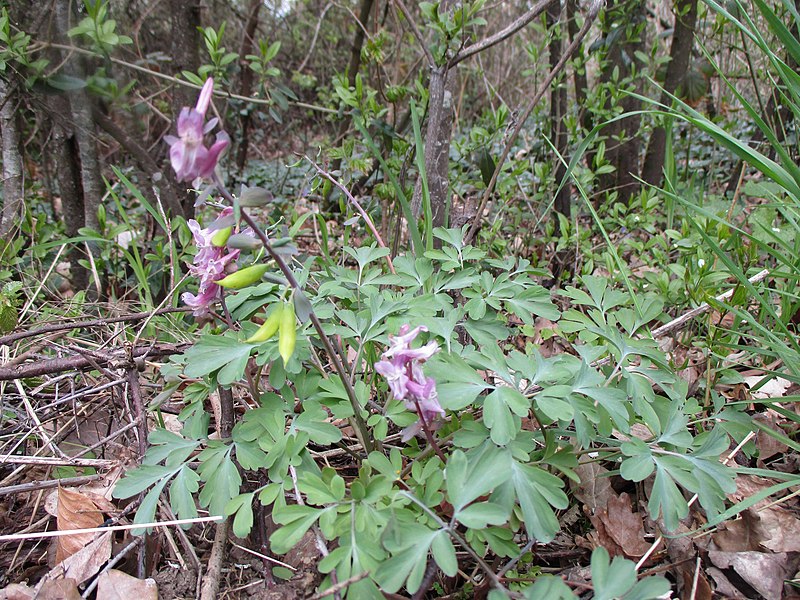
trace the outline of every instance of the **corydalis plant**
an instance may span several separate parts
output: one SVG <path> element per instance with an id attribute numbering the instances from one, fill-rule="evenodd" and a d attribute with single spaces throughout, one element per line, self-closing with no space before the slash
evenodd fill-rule
<path id="1" fill-rule="evenodd" d="M 382 355 L 382 360 L 375 364 L 375 370 L 385 377 L 394 398 L 403 402 L 408 410 L 418 413 L 420 420 L 403 430 L 402 440 L 406 441 L 421 431 L 424 426 L 432 428 L 445 413 L 439 403 L 434 380 L 425 376 L 422 369 L 422 364 L 441 349 L 436 341 L 431 341 L 419 348 L 413 350 L 410 345 L 420 332 L 428 330 L 425 326 L 419 326 L 411 330 L 409 324 L 401 326 L 398 336 L 389 335 L 390 346 Z"/>
<path id="2" fill-rule="evenodd" d="M 215 283 L 225 277 L 228 271 L 232 270 L 232 264 L 238 257 L 241 251 L 228 249 L 224 244 L 218 245 L 213 242 L 218 230 L 213 228 L 201 228 L 197 221 L 190 219 L 188 225 L 193 234 L 197 250 L 193 263 L 190 267 L 190 274 L 199 280 L 199 289 L 196 295 L 186 291 L 181 297 L 184 303 L 191 307 L 196 317 L 205 316 L 209 312 L 209 307 L 221 297 L 221 287 Z M 227 207 L 221 211 L 217 221 L 233 216 L 233 208 Z"/>
<path id="3" fill-rule="evenodd" d="M 230 143 L 230 137 L 223 131 L 216 133 L 216 140 L 209 149 L 204 144 L 204 137 L 218 124 L 218 118 L 213 118 L 205 124 L 205 115 L 208 108 L 213 91 L 213 79 L 209 78 L 205 82 L 197 102 L 195 108 L 183 107 L 177 121 L 177 129 L 178 137 L 168 135 L 164 139 L 170 146 L 170 160 L 179 182 L 190 182 L 200 178 L 211 179 L 220 156 Z"/>

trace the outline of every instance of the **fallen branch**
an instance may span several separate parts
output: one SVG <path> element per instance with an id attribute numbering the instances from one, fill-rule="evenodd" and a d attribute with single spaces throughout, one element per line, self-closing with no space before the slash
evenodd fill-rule
<path id="1" fill-rule="evenodd" d="M 0 337 L 0 346 L 4 345 L 8 345 L 18 340 L 53 332 L 80 328 L 83 329 L 102 326 L 111 323 L 137 321 L 156 315 L 185 312 L 192 310 L 191 307 L 180 307 L 176 308 L 166 308 L 155 311 L 150 311 L 112 317 L 70 322 L 65 322 L 61 321 L 42 326 L 35 329 L 16 332 Z"/>
<path id="2" fill-rule="evenodd" d="M 129 353 L 123 350 L 104 354 L 94 352 L 92 356 L 74 356 L 63 358 L 58 358 L 19 365 L 0 367 L 0 381 L 28 378 L 74 370 L 81 370 L 89 367 L 93 369 L 99 366 L 106 366 L 117 368 L 129 366 L 132 359 L 157 358 L 182 352 L 188 344 L 166 344 L 158 346 L 141 346 L 133 348 Z"/>
<path id="3" fill-rule="evenodd" d="M 215 600 L 218 596 L 220 580 L 225 553 L 230 522 L 230 519 L 226 519 L 216 525 L 216 532 L 208 564 L 206 576 L 204 577 L 200 596 L 200 600 Z"/>

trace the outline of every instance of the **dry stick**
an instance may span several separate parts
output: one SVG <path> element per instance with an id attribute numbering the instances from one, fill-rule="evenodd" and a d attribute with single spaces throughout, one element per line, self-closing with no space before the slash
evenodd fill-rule
<path id="1" fill-rule="evenodd" d="M 22 464 L 35 465 L 58 466 L 86 467 L 93 468 L 109 468 L 118 465 L 118 461 L 98 459 L 75 459 L 68 457 L 62 458 L 42 457 L 36 456 L 4 455 L 0 454 L 0 464 Z"/>
<path id="2" fill-rule="evenodd" d="M 343 354 L 341 348 L 335 349 L 333 342 L 324 331 L 322 324 L 313 309 L 310 312 L 309 317 L 334 367 L 342 382 L 354 413 L 354 429 L 358 438 L 367 453 L 375 450 L 375 445 L 369 435 L 366 423 L 361 414 L 361 407 L 353 387 L 350 383 L 346 370 L 340 358 Z M 245 209 L 241 209 L 241 216 L 262 243 L 265 249 L 272 259 L 276 263 L 291 287 L 299 293 L 303 292 L 292 271 L 279 254 L 275 252 L 266 235 Z M 215 177 L 215 182 L 219 193 L 234 205 L 236 201 L 221 181 Z"/>
<path id="3" fill-rule="evenodd" d="M 307 156 L 304 157 L 308 160 L 320 175 L 329 181 L 344 193 L 347 198 L 354 206 L 365 221 L 375 237 L 379 246 L 383 248 L 387 248 L 369 215 L 351 193 L 344 185 L 323 169 Z M 396 274 L 390 254 L 387 254 L 386 259 L 390 270 L 392 274 Z"/>
<path id="4" fill-rule="evenodd" d="M 233 546 L 245 552 L 255 556 L 263 560 L 283 567 L 295 572 L 297 571 L 297 568 L 289 564 L 276 559 L 241 545 L 232 542 L 232 546 Z"/>
<path id="5" fill-rule="evenodd" d="M 200 91 L 202 86 L 159 72 L 116 58 L 107 56 L 75 46 L 39 41 L 30 50 L 35 51 L 47 48 L 61 49 L 100 59 L 109 60 L 113 63 L 158 78 L 169 81 L 175 84 Z M 272 100 L 268 99 L 251 97 L 216 91 L 215 95 L 219 97 L 234 99 L 261 105 L 272 105 Z M 289 105 L 328 114 L 338 114 L 338 110 L 297 101 L 289 101 Z"/>
<path id="6" fill-rule="evenodd" d="M 491 47 L 500 43 L 513 35 L 526 26 L 543 12 L 555 0 L 541 0 L 539 2 L 518 18 L 500 31 L 459 51 L 448 63 L 448 69 L 456 65 L 466 59 Z"/>
<path id="7" fill-rule="evenodd" d="M 9 344 L 18 340 L 43 334 L 53 332 L 80 328 L 84 329 L 92 327 L 96 327 L 119 322 L 135 321 L 144 319 L 148 319 L 155 315 L 184 312 L 192 311 L 191 307 L 181 307 L 177 308 L 166 308 L 154 311 L 150 311 L 106 318 L 79 321 L 69 322 L 61 322 L 49 324 L 35 329 L 18 332 L 10 334 L 0 337 L 0 346 Z"/>
<path id="8" fill-rule="evenodd" d="M 76 454 L 73 458 L 78 458 L 104 445 L 115 438 L 138 425 L 138 420 L 134 419 L 130 423 L 108 435 L 89 447 Z"/>
<path id="9" fill-rule="evenodd" d="M 365 572 L 355 575 L 320 592 L 311 597 L 310 600 L 321 600 L 328 596 L 336 594 L 353 584 L 366 578 L 369 576 L 369 572 Z"/>
<path id="10" fill-rule="evenodd" d="M 590 7 L 581 29 L 577 35 L 548 76 L 518 119 L 517 124 L 508 139 L 481 200 L 479 207 L 468 232 L 464 238 L 464 243 L 468 244 L 473 240 L 477 232 L 481 218 L 494 188 L 500 173 L 513 145 L 531 113 L 538 104 L 556 77 L 563 69 L 567 62 L 572 56 L 586 35 L 597 16 L 603 3 L 601 0 L 594 0 Z"/>
<path id="11" fill-rule="evenodd" d="M 218 523 L 205 577 L 204 577 L 200 596 L 200 600 L 217 600 L 223 562 L 224 559 L 230 520 L 225 518 L 222 522 Z"/>
<path id="12" fill-rule="evenodd" d="M 201 517 L 189 519 L 177 519 L 169 521 L 161 521 L 139 524 L 132 524 L 113 526 L 78 529 L 20 534 L 0 535 L 0 542 L 61 537 L 69 535 L 73 535 L 91 533 L 99 533 L 140 529 L 146 529 L 158 527 L 189 525 L 222 520 L 225 517 L 217 516 L 211 516 L 209 517 Z M 63 482 L 70 483 L 70 479 L 62 479 L 54 483 Z M 71 478 L 74 479 L 84 479 L 82 478 Z"/>
<path id="13" fill-rule="evenodd" d="M 135 539 L 122 549 L 115 557 L 111 559 L 103 569 L 86 589 L 81 596 L 83 598 L 88 598 L 97 586 L 100 578 L 106 573 L 115 567 L 134 547 L 140 543 L 140 539 Z"/>
<path id="14" fill-rule="evenodd" d="M 21 493 L 64 486 L 70 486 L 79 485 L 100 479 L 104 476 L 98 474 L 53 480 L 37 481 L 4 487 L 0 488 L 0 496 L 18 493 Z M 0 541 L 5 537 L 0 536 Z"/>
<path id="15" fill-rule="evenodd" d="M 161 357 L 182 352 L 189 344 L 165 344 L 163 345 L 135 347 L 129 355 L 124 352 L 114 352 L 93 357 L 83 356 L 75 356 L 45 360 L 34 363 L 29 363 L 7 367 L 0 367 L 0 381 L 22 379 L 67 371 L 80 370 L 88 367 L 107 366 L 117 367 L 118 363 L 127 364 L 130 358 Z"/>
<path id="16" fill-rule="evenodd" d="M 417 40 L 425 56 L 430 68 L 435 68 L 436 64 L 435 59 L 417 26 L 415 21 L 407 8 L 401 0 L 394 0 L 394 4 L 399 8 L 411 28 L 413 35 Z"/>
<path id="17" fill-rule="evenodd" d="M 144 403 L 141 394 L 138 372 L 134 367 L 127 370 L 128 388 L 131 405 L 137 423 L 138 443 L 139 454 L 140 458 L 144 457 L 147 450 L 147 425 L 144 410 Z"/>
<path id="18" fill-rule="evenodd" d="M 652 335 L 653 338 L 662 337 L 676 330 L 684 327 L 690 320 L 707 312 L 714 307 L 705 302 L 696 308 L 689 311 L 666 324 L 653 330 Z M 765 279 L 770 273 L 769 269 L 764 269 L 748 279 L 751 284 L 759 283 Z M 715 297 L 715 301 L 722 302 L 732 297 L 737 287 L 734 287 L 722 294 Z"/>
<path id="19" fill-rule="evenodd" d="M 501 580 L 491 567 L 485 562 L 481 556 L 476 553 L 465 539 L 459 534 L 457 530 L 444 521 L 424 503 L 416 498 L 412 493 L 405 491 L 399 493 L 416 504 L 458 543 L 463 547 L 489 578 L 496 589 L 507 592 Z"/>
<path id="20" fill-rule="evenodd" d="M 17 378 L 14 382 L 21 397 L 27 413 L 35 425 L 35 427 L 42 439 L 54 454 L 58 454 L 63 457 L 66 456 L 47 434 L 44 429 L 41 422 L 35 412 L 26 393 L 19 380 Z"/>
<path id="21" fill-rule="evenodd" d="M 179 527 L 175 530 L 184 549 L 189 556 L 194 567 L 198 574 L 201 572 L 202 566 L 194 548 L 186 533 L 182 528 Z M 169 504 L 160 499 L 159 503 L 162 513 L 170 520 L 175 520 L 176 518 L 169 505 Z"/>
<path id="22" fill-rule="evenodd" d="M 328 2 L 320 14 L 311 43 L 310 44 L 309 49 L 304 59 L 300 65 L 296 70 L 298 73 L 302 73 L 312 54 L 318 38 L 322 23 L 328 10 L 333 6 L 333 2 Z"/>
<path id="23" fill-rule="evenodd" d="M 636 571 L 640 569 L 657 547 L 663 540 L 663 535 L 659 535 L 650 547 L 637 563 L 635 567 Z M 756 433 L 751 431 L 729 454 L 722 462 L 723 465 L 727 464 L 741 449 Z M 691 507 L 698 499 L 698 494 L 694 494 L 688 502 L 686 506 Z"/>

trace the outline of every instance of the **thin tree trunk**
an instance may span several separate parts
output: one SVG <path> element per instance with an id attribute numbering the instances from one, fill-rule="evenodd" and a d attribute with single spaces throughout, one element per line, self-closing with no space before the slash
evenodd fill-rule
<path id="1" fill-rule="evenodd" d="M 249 97 L 252 92 L 253 82 L 253 71 L 249 68 L 246 56 L 253 53 L 254 39 L 259 22 L 259 12 L 264 0 L 251 0 L 248 12 L 248 17 L 245 27 L 240 48 L 239 57 L 241 71 L 240 90 L 240 95 Z M 245 107 L 245 111 L 240 115 L 240 139 L 236 159 L 237 171 L 242 178 L 247 157 L 249 145 L 249 128 L 252 121 L 251 107 Z"/>
<path id="2" fill-rule="evenodd" d="M 51 95 L 47 100 L 49 110 L 54 116 L 50 141 L 45 149 L 53 161 L 58 185 L 61 208 L 67 236 L 74 237 L 78 235 L 78 230 L 85 225 L 84 210 L 84 199 L 81 185 L 80 168 L 75 138 L 66 121 L 69 113 L 69 102 L 64 95 Z M 69 253 L 71 282 L 75 290 L 87 289 L 89 281 L 88 271 L 80 265 L 79 260 L 85 256 L 80 247 L 75 244 Z"/>
<path id="3" fill-rule="evenodd" d="M 85 89 L 79 89 L 67 93 L 70 109 L 70 115 L 74 125 L 73 133 L 80 162 L 80 176 L 84 210 L 84 225 L 95 230 L 99 228 L 97 212 L 101 199 L 105 192 L 101 177 L 101 166 L 96 146 L 95 125 L 92 117 L 90 100 Z M 59 36 L 63 41 L 68 39 L 66 33 L 73 24 L 71 19 L 70 0 L 56 0 L 55 18 Z M 80 79 L 86 79 L 84 69 L 77 57 L 65 54 L 64 74 Z"/>
<path id="4" fill-rule="evenodd" d="M 616 28 L 624 28 L 624 34 L 610 44 L 603 67 L 602 81 L 609 86 L 616 83 L 611 81 L 615 71 L 619 74 L 620 80 L 633 76 L 637 77 L 628 87 L 631 91 L 640 92 L 642 87 L 641 79 L 638 75 L 641 64 L 636 54 L 644 49 L 644 43 L 646 24 L 646 0 L 615 0 L 603 16 L 603 30 L 607 37 Z M 638 192 L 640 185 L 635 177 L 639 172 L 639 158 L 640 142 L 638 134 L 640 123 L 640 115 L 634 115 L 614 122 L 603 129 L 606 136 L 606 158 L 615 168 L 614 172 L 605 175 L 600 178 L 600 190 L 617 191 L 619 201 L 627 203 Z M 623 113 L 632 113 L 640 108 L 642 102 L 627 94 L 620 100 L 619 105 Z M 612 107 L 607 103 L 606 110 Z"/>
<path id="5" fill-rule="evenodd" d="M 433 227 L 443 226 L 447 221 L 447 211 L 449 203 L 449 153 L 453 122 L 453 106 L 455 70 L 450 71 L 446 64 L 431 71 L 429 85 L 428 118 L 424 141 L 424 159 Z M 419 217 L 422 211 L 422 177 L 417 180 L 412 201 L 414 216 Z"/>
<path id="6" fill-rule="evenodd" d="M 0 240 L 6 240 L 14 227 L 18 224 L 23 209 L 24 187 L 21 136 L 17 111 L 17 96 L 13 82 L 0 78 L 0 135 L 2 135 L 3 193 L 2 217 L 0 221 Z M 0 253 L 7 242 L 0 241 Z"/>
<path id="7" fill-rule="evenodd" d="M 374 1 L 375 0 L 362 0 L 359 12 L 359 23 L 356 24 L 356 30 L 351 48 L 351 53 L 349 63 L 347 69 L 349 87 L 354 87 L 361 62 L 361 53 L 365 38 L 365 34 L 363 30 L 367 28 Z M 335 139 L 340 140 L 345 136 L 350 125 L 349 117 L 340 121 L 337 131 Z M 332 163 L 331 171 L 335 172 L 339 170 L 341 166 L 341 159 L 337 158 Z M 326 196 L 326 200 L 330 197 L 330 191 Z M 335 188 L 331 187 L 331 191 Z"/>
<path id="8" fill-rule="evenodd" d="M 591 118 L 591 114 L 586 108 L 586 92 L 588 88 L 588 82 L 586 64 L 583 52 L 583 45 L 581 44 L 575 52 L 573 63 L 575 65 L 573 69 L 574 91 L 576 104 L 580 107 L 579 119 L 582 127 L 588 131 L 592 129 Z M 569 38 L 571 43 L 578 34 L 580 29 L 578 25 L 577 18 L 578 13 L 577 0 L 567 0 L 566 5 L 566 19 Z"/>
<path id="9" fill-rule="evenodd" d="M 555 181 L 557 185 L 561 183 L 566 173 L 566 167 L 563 161 L 568 162 L 567 151 L 568 143 L 566 127 L 564 120 L 567 109 L 567 99 L 566 78 L 558 78 L 551 88 L 550 105 L 551 140 L 561 158 L 554 156 L 555 170 Z M 549 55 L 550 71 L 554 70 L 561 59 L 563 51 L 561 28 L 559 21 L 561 7 L 559 3 L 552 3 L 547 7 L 546 20 L 548 29 L 551 33 L 549 48 Z M 569 216 L 571 211 L 569 185 L 564 185 L 558 192 L 554 200 L 554 209 L 559 213 Z"/>
<path id="10" fill-rule="evenodd" d="M 688 70 L 694 38 L 694 33 L 698 10 L 698 0 L 676 0 L 674 4 L 675 18 L 670 55 L 670 59 L 663 84 L 663 91 L 661 97 L 661 103 L 667 106 L 671 104 L 670 94 L 674 94 Z M 651 134 L 644 160 L 641 177 L 646 182 L 656 186 L 660 185 L 662 181 L 666 147 L 666 130 L 662 127 L 656 127 Z"/>
<path id="11" fill-rule="evenodd" d="M 169 0 L 170 19 L 172 27 L 171 48 L 171 56 L 176 76 L 185 71 L 196 73 L 200 65 L 199 51 L 200 41 L 200 34 L 197 28 L 201 25 L 199 0 Z M 174 118 L 178 116 L 183 107 L 192 106 L 196 103 L 197 92 L 190 88 L 182 86 L 175 86 L 173 90 L 173 99 L 172 104 Z M 178 193 L 178 199 L 183 209 L 183 213 L 187 218 L 194 215 L 194 198 L 183 185 Z"/>

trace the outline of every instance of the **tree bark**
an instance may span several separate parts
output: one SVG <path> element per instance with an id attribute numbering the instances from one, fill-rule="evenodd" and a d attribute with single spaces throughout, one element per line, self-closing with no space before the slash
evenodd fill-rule
<path id="1" fill-rule="evenodd" d="M 97 230 L 99 226 L 97 211 L 105 190 L 101 177 L 101 167 L 96 144 L 95 125 L 92 117 L 90 100 L 85 89 L 78 89 L 67 93 L 71 119 L 74 125 L 73 133 L 80 163 L 80 177 L 83 200 L 84 226 Z M 67 32 L 72 25 L 71 0 L 56 0 L 55 18 L 58 35 L 64 43 L 68 41 Z M 87 79 L 83 66 L 77 57 L 64 53 L 64 73 L 78 79 Z"/>
<path id="2" fill-rule="evenodd" d="M 364 29 L 367 27 L 374 2 L 374 0 L 362 0 L 359 12 L 359 23 L 356 24 L 356 30 L 351 48 L 351 53 L 347 69 L 348 81 L 349 87 L 354 87 L 361 62 L 361 53 L 365 38 Z M 337 129 L 335 140 L 339 141 L 345 136 L 350 125 L 350 119 L 346 118 L 341 120 Z M 331 171 L 335 172 L 339 170 L 341 166 L 341 159 L 337 158 L 332 163 Z M 327 193 L 325 200 L 329 199 L 331 193 Z M 334 187 L 330 187 L 332 192 Z"/>
<path id="3" fill-rule="evenodd" d="M 80 168 L 75 138 L 68 123 L 69 103 L 64 95 L 52 95 L 47 100 L 49 110 L 53 116 L 52 133 L 49 144 L 51 147 L 46 149 L 54 164 L 59 191 L 62 212 L 67 236 L 74 237 L 78 235 L 78 230 L 85 225 L 84 210 L 84 199 L 81 185 Z M 71 284 L 75 290 L 87 289 L 89 281 L 88 271 L 77 262 L 85 256 L 79 246 L 75 244 L 69 252 Z"/>
<path id="4" fill-rule="evenodd" d="M 574 63 L 578 63 L 573 69 L 574 93 L 576 103 L 580 108 L 579 119 L 582 127 L 587 130 L 591 130 L 590 113 L 586 108 L 586 91 L 588 88 L 588 82 L 586 65 L 583 50 L 582 44 L 576 51 Z M 566 18 L 568 34 L 570 42 L 576 38 L 580 29 L 578 25 L 577 18 L 578 13 L 577 0 L 567 0 L 566 5 Z"/>
<path id="5" fill-rule="evenodd" d="M 561 158 L 554 156 L 555 172 L 555 184 L 560 185 L 566 173 L 566 168 L 564 161 L 569 162 L 567 155 L 568 143 L 566 127 L 564 120 L 567 110 L 567 99 L 566 78 L 557 78 L 551 88 L 550 103 L 551 140 Z M 559 23 L 561 12 L 561 7 L 559 3 L 552 3 L 547 7 L 546 20 L 548 29 L 551 33 L 549 45 L 549 60 L 551 72 L 555 69 L 562 57 L 563 49 L 561 27 Z M 563 185 L 554 198 L 554 210 L 569 217 L 571 211 L 570 200 L 570 185 Z"/>
<path id="6" fill-rule="evenodd" d="M 243 34 L 239 55 L 239 59 L 241 71 L 240 88 L 240 95 L 249 97 L 252 92 L 253 82 L 253 72 L 249 67 L 246 56 L 253 53 L 254 39 L 259 22 L 259 12 L 264 0 L 251 0 L 248 10 L 248 17 Z M 240 139 L 236 159 L 237 171 L 242 178 L 247 157 L 249 145 L 249 130 L 252 119 L 252 105 L 246 106 L 240 117 Z"/>
<path id="7" fill-rule="evenodd" d="M 170 17 L 172 28 L 171 53 L 176 75 L 184 71 L 196 73 L 200 65 L 199 48 L 201 39 L 198 28 L 201 24 L 199 0 L 169 0 Z M 176 119 L 183 107 L 195 105 L 197 96 L 196 90 L 182 86 L 174 86 L 172 102 L 174 119 Z M 182 207 L 183 214 L 188 218 L 194 216 L 194 198 L 188 191 L 185 186 L 181 186 L 178 192 L 178 199 Z"/>
<path id="8" fill-rule="evenodd" d="M 428 118 L 424 141 L 424 159 L 433 227 L 444 226 L 447 221 L 447 211 L 449 204 L 449 153 L 453 122 L 453 106 L 455 70 L 450 71 L 446 64 L 431 71 L 429 85 Z M 421 176 L 416 182 L 412 203 L 412 208 L 415 216 L 420 217 L 422 210 L 422 181 Z"/>
<path id="9" fill-rule="evenodd" d="M 605 13 L 601 14 L 603 30 L 607 40 L 611 39 L 612 32 L 622 29 L 622 36 L 611 41 L 604 61 L 601 80 L 607 86 L 617 85 L 612 76 L 616 69 L 620 82 L 627 77 L 635 77 L 627 89 L 641 93 L 642 83 L 638 73 L 641 65 L 636 53 L 645 48 L 646 0 L 614 0 Z M 635 177 L 639 172 L 639 157 L 640 143 L 638 134 L 640 123 L 640 115 L 634 115 L 610 123 L 604 130 L 606 137 L 606 158 L 616 169 L 600 178 L 600 190 L 617 191 L 619 201 L 627 203 L 639 191 L 639 184 Z M 618 103 L 623 113 L 630 113 L 639 109 L 642 102 L 626 94 Z M 613 108 L 610 98 L 604 107 L 605 112 Z"/>
<path id="10" fill-rule="evenodd" d="M 0 135 L 2 135 L 3 193 L 2 217 L 0 221 L 0 238 L 7 240 L 12 230 L 18 223 L 23 209 L 24 187 L 21 137 L 15 84 L 4 79 L 0 78 Z"/>
<path id="11" fill-rule="evenodd" d="M 663 84 L 663 91 L 661 97 L 661 104 L 670 105 L 671 101 L 670 95 L 675 93 L 688 70 L 694 38 L 694 33 L 698 11 L 698 0 L 675 0 L 674 4 L 675 18 L 670 55 L 670 59 Z M 656 127 L 651 134 L 644 160 L 641 177 L 646 182 L 658 187 L 662 183 L 666 144 L 666 130 L 662 127 Z"/>

